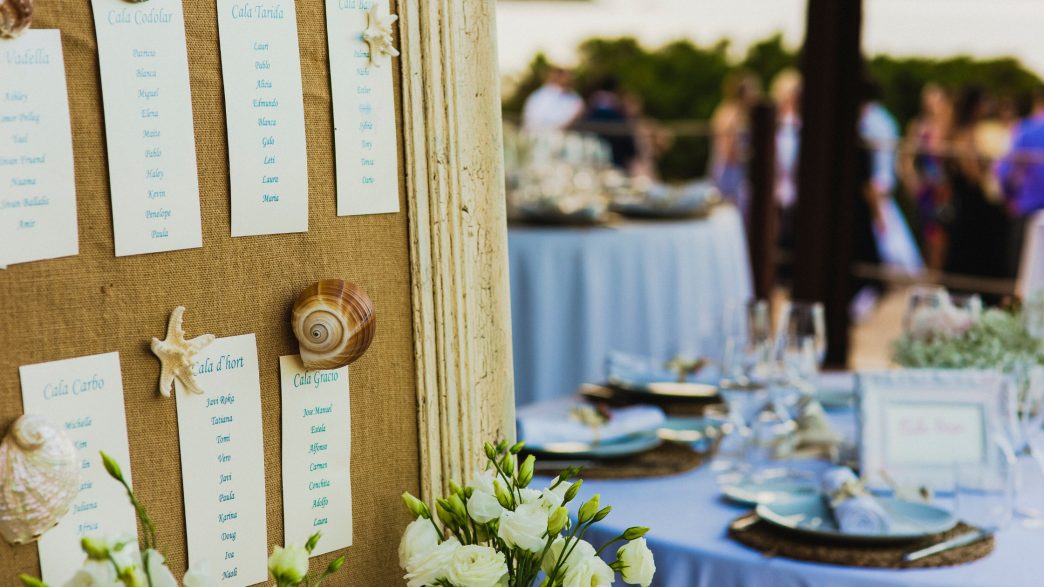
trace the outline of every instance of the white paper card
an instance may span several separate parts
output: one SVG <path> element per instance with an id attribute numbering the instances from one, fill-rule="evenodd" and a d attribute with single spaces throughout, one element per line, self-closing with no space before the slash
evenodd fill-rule
<path id="1" fill-rule="evenodd" d="M 351 432 L 350 425 L 349 376 L 348 367 L 331 370 L 307 371 L 298 355 L 280 357 L 282 400 L 282 460 L 284 525 L 286 544 L 304 544 L 313 533 L 321 531 L 322 537 L 313 555 L 323 554 L 352 546 L 352 517 L 350 471 Z"/>
<path id="2" fill-rule="evenodd" d="M 0 43 L 0 234 L 5 242 L 0 255 L 0 267 L 11 264 L 78 254 L 78 241 L 72 141 L 64 64 L 60 32 L 55 29 L 30 29 L 17 38 Z"/>
<path id="3" fill-rule="evenodd" d="M 326 0 L 326 8 L 334 123 L 337 187 L 337 212 L 338 216 L 399 212 L 399 176 L 397 166 L 397 136 L 393 87 L 394 64 L 387 55 L 377 56 L 375 65 L 370 63 L 368 45 L 362 39 L 362 32 L 368 27 L 367 11 L 370 7 L 370 0 Z M 379 9 L 388 11 L 385 3 Z"/>
<path id="4" fill-rule="evenodd" d="M 263 441 L 259 374 L 255 335 L 248 334 L 217 339 L 199 353 L 193 370 L 204 394 L 198 395 L 187 392 L 179 382 L 175 383 L 184 493 L 187 539 L 190 567 L 206 561 L 221 585 L 228 587 L 243 587 L 267 580 L 267 533 Z"/>
<path id="5" fill-rule="evenodd" d="M 255 4 L 244 3 L 239 0 L 218 0 L 218 16 L 228 135 L 231 187 L 232 236 L 304 232 L 308 230 L 308 204 L 307 159 L 301 74 L 295 5 L 293 0 L 269 0 Z"/>
<path id="6" fill-rule="evenodd" d="M 983 405 L 957 403 L 943 406 L 937 403 L 897 402 L 883 406 L 883 417 L 885 427 L 884 440 L 885 444 L 884 455 L 888 462 L 900 465 L 935 465 L 939 463 L 970 464 L 986 461 L 983 439 L 987 437 L 985 428 L 987 419 Z"/>
<path id="7" fill-rule="evenodd" d="M 38 543 L 42 579 L 50 585 L 62 585 L 72 577 L 85 559 L 79 541 L 84 537 L 104 534 L 137 536 L 136 515 L 123 487 L 106 473 L 99 452 L 104 451 L 115 459 L 127 481 L 131 482 L 131 468 L 119 355 L 115 352 L 19 367 L 24 413 L 42 415 L 63 429 L 77 448 L 81 461 L 80 491 L 69 512 L 56 527 L 45 534 Z"/>
<path id="8" fill-rule="evenodd" d="M 116 255 L 121 256 L 200 247 L 202 243 L 199 195 L 189 76 L 181 0 L 152 0 L 142 3 L 129 3 L 124 0 L 92 0 L 97 37 L 105 120 Z"/>

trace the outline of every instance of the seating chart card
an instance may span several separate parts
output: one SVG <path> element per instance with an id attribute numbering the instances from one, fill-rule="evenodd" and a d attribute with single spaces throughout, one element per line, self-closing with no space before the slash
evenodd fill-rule
<path id="1" fill-rule="evenodd" d="M 55 29 L 29 29 L 18 38 L 0 43 L 0 179 L 0 232 L 4 242 L 0 249 L 0 267 L 11 264 L 78 254 L 78 239 L 72 141 L 65 71 L 60 32 Z"/>
<path id="2" fill-rule="evenodd" d="M 153 0 L 141 3 L 129 3 L 124 0 L 92 0 L 99 56 L 107 142 L 116 255 L 121 256 L 200 247 L 202 243 L 200 209 L 191 98 L 182 5 L 180 0 Z"/>
<path id="3" fill-rule="evenodd" d="M 79 542 L 86 536 L 117 535 L 137 536 L 137 517 L 123 487 L 106 473 L 99 451 L 104 451 L 117 461 L 126 480 L 131 482 L 131 469 L 119 354 L 115 352 L 23 366 L 19 369 L 24 413 L 41 415 L 62 428 L 76 447 L 80 458 L 80 491 L 70 510 L 57 526 L 39 540 L 38 547 L 43 580 L 52 585 L 62 585 L 72 577 L 85 559 Z"/>
<path id="4" fill-rule="evenodd" d="M 350 469 L 351 436 L 348 367 L 331 370 L 307 371 L 298 355 L 280 357 L 282 397 L 282 467 L 285 540 L 287 544 L 304 544 L 312 534 L 321 530 L 322 536 L 313 556 L 352 546 L 352 515 Z"/>
<path id="5" fill-rule="evenodd" d="M 368 26 L 368 13 L 372 0 L 326 0 L 326 8 L 334 123 L 334 136 L 336 157 L 337 211 L 338 216 L 399 212 L 399 177 L 397 166 L 395 103 L 393 88 L 393 65 L 387 56 L 378 55 L 371 64 L 369 49 L 361 36 Z M 380 9 L 388 11 L 384 4 Z"/>
<path id="6" fill-rule="evenodd" d="M 259 374 L 255 334 L 218 338 L 199 352 L 193 371 L 204 394 L 191 394 L 176 380 L 176 397 L 184 492 L 186 524 L 189 560 L 192 567 L 206 561 L 221 586 L 242 587 L 264 582 L 267 578 L 267 536 L 263 441 Z"/>
<path id="7" fill-rule="evenodd" d="M 218 0 L 218 16 L 228 135 L 231 187 L 232 236 L 304 232 L 308 230 L 308 194 L 307 159 L 301 74 L 295 5 L 292 0 L 270 0 L 255 4 L 242 3 L 237 0 Z"/>

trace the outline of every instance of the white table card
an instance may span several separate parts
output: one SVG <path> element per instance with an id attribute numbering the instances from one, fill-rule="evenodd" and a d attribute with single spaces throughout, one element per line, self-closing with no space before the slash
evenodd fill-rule
<path id="1" fill-rule="evenodd" d="M 72 142 L 65 72 L 60 33 L 57 29 L 29 29 L 18 38 L 0 43 L 0 234 L 5 242 L 0 255 L 0 267 L 11 264 L 78 254 L 78 240 Z"/>
<path id="2" fill-rule="evenodd" d="M 312 534 L 321 530 L 322 536 L 313 556 L 352 546 L 352 519 L 350 469 L 351 432 L 350 426 L 349 376 L 348 367 L 331 370 L 314 371 L 306 370 L 298 355 L 280 357 L 282 400 L 282 467 L 285 540 L 287 544 L 304 544 Z"/>
<path id="3" fill-rule="evenodd" d="M 379 55 L 371 65 L 368 45 L 361 38 L 368 25 L 367 12 L 373 0 L 326 0 L 327 23 L 334 122 L 337 186 L 337 212 L 338 216 L 399 212 L 399 178 L 397 166 L 397 136 L 393 87 L 394 65 L 387 56 Z"/>
<path id="4" fill-rule="evenodd" d="M 137 536 L 136 515 L 123 487 L 108 475 L 99 455 L 103 450 L 117 461 L 127 481 L 131 482 L 131 469 L 119 355 L 115 352 L 19 367 L 24 413 L 42 415 L 61 427 L 75 445 L 81 460 L 80 491 L 69 512 L 55 528 L 45 534 L 38 542 L 42 579 L 52 585 L 62 585 L 72 577 L 85 559 L 79 543 L 83 537 L 107 534 Z"/>
<path id="5" fill-rule="evenodd" d="M 291 0 L 270 0 L 255 4 L 242 3 L 238 0 L 218 0 L 218 15 L 222 68 L 224 81 L 231 183 L 232 236 L 304 232 L 308 230 L 308 197 L 307 164 L 302 87 L 295 3 Z"/>
<path id="6" fill-rule="evenodd" d="M 198 247 L 202 246 L 200 208 L 190 88 L 182 5 L 180 0 L 153 0 L 143 3 L 129 3 L 123 0 L 92 0 L 99 55 L 107 141 L 116 256 L 121 256 Z"/>
<path id="7" fill-rule="evenodd" d="M 183 479 L 188 550 L 190 565 L 195 566 L 205 560 L 221 585 L 228 587 L 243 587 L 266 581 L 267 575 L 267 535 L 263 441 L 259 374 L 255 335 L 249 334 L 217 339 L 199 353 L 193 371 L 205 394 L 191 394 L 176 380 L 176 396 Z"/>

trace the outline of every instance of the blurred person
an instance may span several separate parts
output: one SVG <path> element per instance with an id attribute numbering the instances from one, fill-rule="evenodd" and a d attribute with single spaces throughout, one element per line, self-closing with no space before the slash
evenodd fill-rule
<path id="1" fill-rule="evenodd" d="M 943 154 L 952 123 L 952 105 L 949 94 L 940 85 L 929 83 L 922 90 L 920 114 L 909 124 L 905 138 L 906 147 L 900 150 L 899 167 L 905 190 L 916 200 L 926 265 L 932 269 L 941 269 L 945 262 L 947 242 L 947 227 L 952 219 L 952 209 L 950 205 L 950 189 L 945 175 Z"/>
<path id="2" fill-rule="evenodd" d="M 586 111 L 574 126 L 576 130 L 590 131 L 606 141 L 610 145 L 612 165 L 624 170 L 629 170 L 638 153 L 638 146 L 636 138 L 636 125 L 619 90 L 619 83 L 616 77 L 608 76 L 600 81 L 588 98 Z"/>
<path id="3" fill-rule="evenodd" d="M 944 270 L 954 274 L 1002 278 L 1006 275 L 1007 217 L 1003 206 L 987 197 L 986 186 L 989 178 L 990 162 L 983 157 L 981 147 L 977 141 L 976 129 L 988 112 L 988 102 L 983 88 L 972 86 L 964 89 L 955 105 L 954 118 L 950 140 L 952 155 L 947 158 L 946 165 L 952 192 L 953 219 L 949 231 L 949 243 Z"/>
<path id="4" fill-rule="evenodd" d="M 623 106 L 626 117 L 633 123 L 636 152 L 627 170 L 628 175 L 635 178 L 640 178 L 655 182 L 659 180 L 659 175 L 656 162 L 659 154 L 669 146 L 673 138 L 670 132 L 645 115 L 641 98 L 633 93 L 624 93 L 623 98 Z"/>
<path id="5" fill-rule="evenodd" d="M 1037 211 L 1044 210 L 1044 85 L 1034 91 L 1031 111 L 1028 117 L 1016 126 L 1009 153 L 997 163 L 996 172 L 1010 213 L 1014 219 L 1009 241 L 1007 266 L 1009 275 L 1015 273 L 1022 248 L 1026 222 Z"/>
<path id="6" fill-rule="evenodd" d="M 717 107 L 711 117 L 712 140 L 709 175 L 725 198 L 734 201 L 745 214 L 747 208 L 748 190 L 746 175 L 746 160 L 750 137 L 749 138 L 750 111 L 761 97 L 761 86 L 758 77 L 751 72 L 741 71 L 727 75 L 723 85 L 723 100 Z"/>
<path id="7" fill-rule="evenodd" d="M 1007 153 L 1012 143 L 1013 132 L 1018 123 L 1017 106 L 1011 97 L 1004 97 L 997 99 L 987 97 L 984 109 L 986 113 L 976 124 L 974 130 L 974 138 L 979 154 L 985 159 L 991 162 L 997 161 Z M 983 181 L 983 185 L 987 199 L 992 202 L 999 203 L 1003 201 L 1003 195 L 999 180 L 994 171 L 994 167 L 990 165 L 985 171 L 986 175 Z"/>
<path id="8" fill-rule="evenodd" d="M 576 121 L 583 111 L 584 103 L 582 99 L 572 88 L 573 79 L 570 71 L 560 67 L 550 67 L 546 74 L 544 84 L 527 97 L 523 109 L 523 128 L 527 131 L 536 133 L 546 131 L 563 130 Z"/>
<path id="9" fill-rule="evenodd" d="M 800 99 L 802 79 L 799 73 L 793 69 L 785 69 L 775 76 L 770 87 L 770 94 L 776 109 L 776 171 L 774 195 L 780 211 L 780 241 L 785 246 L 789 246 L 792 241 L 794 205 L 797 194 L 797 169 L 800 144 Z"/>

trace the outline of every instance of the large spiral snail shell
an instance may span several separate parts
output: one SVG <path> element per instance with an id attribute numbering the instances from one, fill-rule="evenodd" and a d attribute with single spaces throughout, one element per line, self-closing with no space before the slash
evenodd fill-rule
<path id="1" fill-rule="evenodd" d="M 292 313 L 292 323 L 293 331 L 300 344 L 300 353 L 304 366 L 308 369 L 333 369 L 348 365 L 363 355 L 370 345 L 375 334 L 376 320 L 373 302 L 359 286 L 337 279 L 323 279 L 306 288 L 300 295 L 294 305 Z"/>
<path id="2" fill-rule="evenodd" d="M 31 24 L 33 9 L 33 4 L 32 0 L 0 0 L 0 38 L 14 38 L 20 35 Z"/>
<path id="3" fill-rule="evenodd" d="M 75 446 L 59 427 L 53 425 L 45 417 L 34 415 L 22 415 L 13 425 L 0 444 L 0 535 L 11 544 L 21 544 L 34 541 L 56 525 L 68 511 L 79 490 L 79 463 Z"/>

